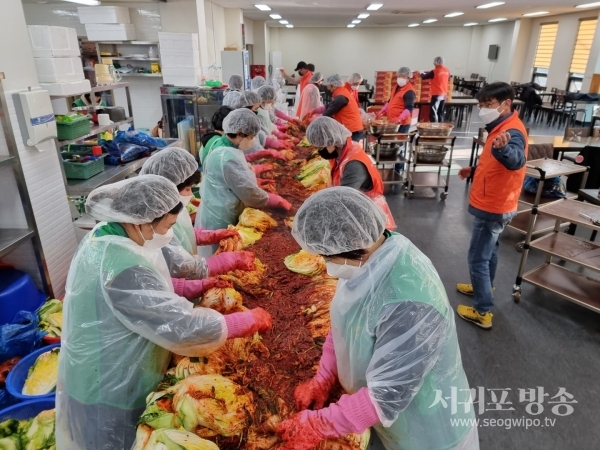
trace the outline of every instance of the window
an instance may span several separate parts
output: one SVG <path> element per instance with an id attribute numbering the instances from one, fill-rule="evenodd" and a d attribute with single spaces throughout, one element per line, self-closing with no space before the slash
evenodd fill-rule
<path id="1" fill-rule="evenodd" d="M 597 25 L 597 19 L 585 19 L 580 21 L 577 37 L 570 68 L 567 89 L 568 92 L 578 92 L 581 88 L 584 74 L 586 70 L 593 41 Z"/>
<path id="2" fill-rule="evenodd" d="M 547 77 L 550 66 L 555 44 L 558 28 L 558 23 L 541 24 L 539 37 L 534 60 L 534 65 L 533 69 L 532 82 L 536 83 L 542 86 L 546 86 Z"/>

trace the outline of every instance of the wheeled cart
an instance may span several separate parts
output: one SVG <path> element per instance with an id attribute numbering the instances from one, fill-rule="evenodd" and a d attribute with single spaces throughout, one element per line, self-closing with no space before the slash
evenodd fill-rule
<path id="1" fill-rule="evenodd" d="M 373 137 L 376 141 L 372 148 L 372 155 L 376 167 L 380 173 L 384 185 L 397 185 L 406 183 L 406 174 L 408 166 L 408 159 L 411 143 L 415 134 L 392 133 L 394 134 L 372 135 L 367 135 L 367 140 L 369 136 Z"/>
<path id="2" fill-rule="evenodd" d="M 409 167 L 407 171 L 406 189 L 404 195 L 409 198 L 413 197 L 415 187 L 445 188 L 440 195 L 441 200 L 445 200 L 448 194 L 449 182 L 454 148 L 456 136 L 425 136 L 417 135 L 410 150 Z M 437 172 L 421 172 L 417 171 L 417 167 L 439 168 Z M 442 156 L 443 150 L 449 145 L 449 152 Z M 445 175 L 441 172 L 444 168 L 447 170 Z"/>

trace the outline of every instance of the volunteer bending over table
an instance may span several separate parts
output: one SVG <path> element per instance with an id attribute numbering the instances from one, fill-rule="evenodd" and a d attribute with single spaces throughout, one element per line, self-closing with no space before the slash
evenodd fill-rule
<path id="1" fill-rule="evenodd" d="M 240 91 L 242 91 L 244 87 L 244 82 L 242 76 L 233 74 L 235 75 L 231 75 L 228 84 L 228 88 L 224 91 L 223 105 L 232 107 L 235 102 L 239 97 Z"/>
<path id="2" fill-rule="evenodd" d="M 197 214 L 195 227 L 203 229 L 214 230 L 225 228 L 229 225 L 237 224 L 239 216 L 245 207 L 260 208 L 282 208 L 286 210 L 291 209 L 291 204 L 278 195 L 268 193 L 259 187 L 256 176 L 244 157 L 244 152 L 252 148 L 254 139 L 261 127 L 260 121 L 254 113 L 246 108 L 242 108 L 234 111 L 228 115 L 223 124 L 224 130 L 229 139 L 236 142 L 236 147 L 225 146 L 214 149 L 206 159 L 204 167 L 204 174 L 200 189 L 202 201 Z M 214 245 L 210 253 L 206 247 L 200 248 L 200 255 L 209 256 L 217 249 Z"/>
<path id="3" fill-rule="evenodd" d="M 294 393 L 297 409 L 301 411 L 279 425 L 278 432 L 285 442 L 281 449 L 307 450 L 316 446 L 321 440 L 363 432 L 372 426 L 387 450 L 475 450 L 479 448 L 477 427 L 468 423 L 475 420 L 468 382 L 462 364 L 453 315 L 443 284 L 430 260 L 405 237 L 385 229 L 385 216 L 371 200 L 359 191 L 346 187 L 333 187 L 314 194 L 298 209 L 291 233 L 302 249 L 325 257 L 328 275 L 339 278 L 338 287 L 330 308 L 331 330 L 326 339 L 318 370 L 314 378 L 297 387 Z M 335 403 L 323 407 L 337 380 L 347 392 Z M 455 414 L 439 400 L 455 394 L 458 408 Z"/>
<path id="4" fill-rule="evenodd" d="M 263 85 L 256 91 L 262 101 L 258 112 L 258 116 L 261 121 L 261 127 L 263 132 L 269 137 L 274 137 L 280 141 L 276 142 L 270 142 L 268 146 L 271 148 L 282 150 L 288 148 L 293 148 L 294 144 L 300 143 L 299 139 L 293 137 L 283 132 L 279 131 L 274 121 L 275 117 L 271 117 L 277 97 L 275 89 L 271 86 L 267 85 Z M 285 142 L 282 140 L 292 140 L 295 142 Z"/>
<path id="5" fill-rule="evenodd" d="M 101 222 L 83 239 L 72 261 L 68 276 L 64 304 L 65 310 L 56 399 L 56 448 L 63 450 L 100 449 L 129 449 L 135 440 L 135 426 L 144 409 L 147 395 L 154 390 L 166 371 L 173 352 L 181 355 L 199 357 L 215 351 L 229 338 L 251 336 L 257 331 L 263 333 L 271 328 L 271 316 L 261 308 L 225 316 L 211 309 L 193 308 L 193 304 L 174 293 L 168 268 L 160 249 L 171 240 L 173 227 L 183 206 L 176 186 L 166 178 L 154 175 L 143 175 L 91 191 L 86 203 L 86 211 Z"/>
<path id="6" fill-rule="evenodd" d="M 333 101 L 326 107 L 319 108 L 313 112 L 322 112 L 324 116 L 332 117 L 347 128 L 352 134 L 352 141 L 359 142 L 364 136 L 364 127 L 358 103 L 354 98 L 351 90 L 344 87 L 344 83 L 339 75 L 333 75 L 328 78 L 325 83 L 328 89 L 332 94 Z"/>

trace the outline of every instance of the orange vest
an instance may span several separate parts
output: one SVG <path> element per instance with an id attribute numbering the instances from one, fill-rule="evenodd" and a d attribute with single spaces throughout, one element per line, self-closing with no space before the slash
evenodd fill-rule
<path id="1" fill-rule="evenodd" d="M 344 170 L 347 164 L 352 161 L 358 161 L 364 164 L 367 169 L 372 181 L 372 190 L 363 193 L 376 203 L 382 210 L 385 214 L 387 218 L 386 228 L 391 230 L 396 228 L 396 225 L 383 194 L 384 188 L 382 180 L 379 172 L 361 146 L 348 138 L 345 146 L 339 159 L 335 159 L 330 161 L 333 186 L 340 186 Z"/>
<path id="2" fill-rule="evenodd" d="M 345 96 L 348 100 L 348 104 L 333 116 L 333 118 L 346 127 L 351 133 L 362 131 L 364 128 L 358 104 L 349 91 L 344 87 L 340 87 L 333 93 L 332 97 L 335 98 L 340 95 Z"/>
<path id="3" fill-rule="evenodd" d="M 299 94 L 298 98 L 301 99 L 301 95 L 304 88 L 309 84 L 311 77 L 312 79 L 313 74 L 311 71 L 307 71 L 304 76 L 302 76 L 298 85 L 297 89 L 299 89 Z M 297 117 L 301 117 L 301 102 L 298 102 L 296 113 Z"/>
<path id="4" fill-rule="evenodd" d="M 394 118 L 398 118 L 406 108 L 405 109 L 404 95 L 409 91 L 415 92 L 412 83 L 409 81 L 405 86 L 400 88 L 397 84 L 390 100 L 387 113 L 387 117 L 391 119 Z M 412 116 L 409 116 L 401 122 L 401 125 L 410 125 L 412 120 Z"/>
<path id="5" fill-rule="evenodd" d="M 358 90 L 353 90 L 352 87 L 349 82 L 346 82 L 344 86 L 352 95 L 358 104 L 359 102 L 359 95 Z"/>
<path id="6" fill-rule="evenodd" d="M 491 213 L 504 214 L 516 211 L 526 172 L 525 166 L 518 170 L 507 170 L 491 153 L 494 139 L 500 134 L 511 129 L 515 129 L 521 132 L 527 141 L 527 133 L 524 125 L 518 116 L 518 112 L 513 112 L 512 115 L 489 133 L 475 172 L 470 195 L 470 204 L 480 210 Z M 526 158 L 528 153 L 528 146 L 526 143 L 525 152 Z"/>
<path id="7" fill-rule="evenodd" d="M 439 65 L 434 67 L 434 76 L 431 82 L 431 95 L 448 95 L 448 89 L 450 76 L 450 72 L 444 65 Z"/>

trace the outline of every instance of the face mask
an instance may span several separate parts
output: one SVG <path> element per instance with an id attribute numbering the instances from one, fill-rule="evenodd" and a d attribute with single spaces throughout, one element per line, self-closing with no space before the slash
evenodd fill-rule
<path id="1" fill-rule="evenodd" d="M 358 90 L 359 88 L 359 86 L 351 85 L 351 89 L 354 90 Z"/>
<path id="2" fill-rule="evenodd" d="M 193 197 L 193 195 L 185 196 L 181 196 L 180 194 L 180 200 L 184 207 L 190 202 Z"/>
<path id="3" fill-rule="evenodd" d="M 407 79 L 402 78 L 398 77 L 397 79 L 397 83 L 399 87 L 402 87 L 406 85 L 408 81 Z"/>
<path id="4" fill-rule="evenodd" d="M 483 121 L 486 125 L 493 122 L 499 118 L 501 113 L 498 109 L 502 107 L 502 103 L 498 108 L 481 108 L 479 111 L 479 116 Z"/>
<path id="5" fill-rule="evenodd" d="M 144 241 L 143 247 L 150 250 L 159 250 L 164 247 L 173 239 L 174 233 L 172 227 L 164 234 L 159 234 L 155 232 L 152 226 L 151 226 L 153 233 L 153 238 L 149 240 L 145 239 L 140 230 L 138 230 L 141 236 Z"/>
<path id="6" fill-rule="evenodd" d="M 266 104 L 268 105 L 264 105 L 263 104 L 262 109 L 269 111 L 274 109 L 274 106 L 271 104 Z"/>
<path id="7" fill-rule="evenodd" d="M 352 278 L 357 271 L 361 268 L 362 264 L 359 266 L 348 265 L 345 259 L 345 263 L 342 265 L 331 262 L 326 262 L 326 267 L 328 275 L 337 278 L 344 279 L 348 279 Z"/>
<path id="8" fill-rule="evenodd" d="M 332 152 L 331 153 L 326 149 L 328 148 L 323 148 L 318 151 L 319 155 L 324 159 L 328 160 L 335 159 L 339 156 L 338 150 L 336 149 Z"/>
<path id="9" fill-rule="evenodd" d="M 245 151 L 250 150 L 253 146 L 253 139 L 245 138 L 240 142 L 240 143 L 238 147 L 240 150 Z"/>

